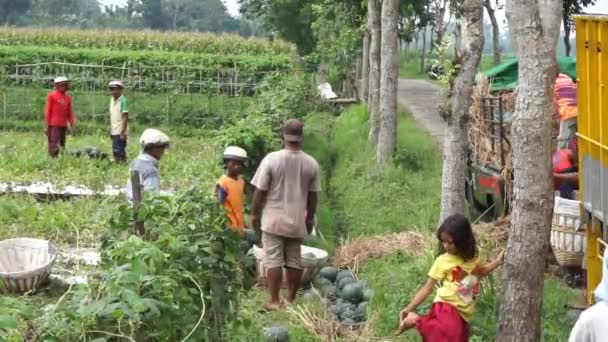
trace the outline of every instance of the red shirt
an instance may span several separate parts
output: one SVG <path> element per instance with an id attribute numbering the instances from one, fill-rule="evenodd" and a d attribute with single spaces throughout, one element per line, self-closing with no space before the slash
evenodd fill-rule
<path id="1" fill-rule="evenodd" d="M 55 90 L 48 95 L 46 104 L 45 117 L 47 126 L 67 127 L 68 121 L 72 127 L 74 124 L 74 119 L 72 107 L 71 97 L 68 95 Z"/>

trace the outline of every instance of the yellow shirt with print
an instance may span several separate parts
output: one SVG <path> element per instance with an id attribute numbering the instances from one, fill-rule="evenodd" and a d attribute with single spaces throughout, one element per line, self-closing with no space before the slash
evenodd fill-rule
<path id="1" fill-rule="evenodd" d="M 464 261 L 461 257 L 455 255 L 444 253 L 437 258 L 429 271 L 428 276 L 441 284 L 437 292 L 434 302 L 441 302 L 449 304 L 455 307 L 463 318 L 468 322 L 472 318 L 475 307 L 475 300 L 479 290 L 479 280 L 477 276 L 473 275 L 475 269 L 479 263 L 478 257 L 468 261 Z"/>

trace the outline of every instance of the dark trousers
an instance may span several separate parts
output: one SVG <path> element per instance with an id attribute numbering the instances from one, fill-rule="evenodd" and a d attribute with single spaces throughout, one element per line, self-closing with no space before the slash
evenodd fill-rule
<path id="1" fill-rule="evenodd" d="M 120 135 L 111 135 L 112 145 L 113 156 L 115 161 L 125 161 L 127 160 L 126 149 L 127 144 L 127 140 L 126 138 L 123 140 Z"/>
<path id="2" fill-rule="evenodd" d="M 58 155 L 60 150 L 65 148 L 66 143 L 67 127 L 50 126 L 47 128 L 48 148 L 48 153 L 51 158 L 56 158 Z"/>

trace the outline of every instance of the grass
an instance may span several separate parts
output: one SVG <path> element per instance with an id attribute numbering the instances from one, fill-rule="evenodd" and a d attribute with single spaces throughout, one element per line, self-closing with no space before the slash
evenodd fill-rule
<path id="1" fill-rule="evenodd" d="M 412 51 L 408 51 L 401 54 L 400 61 L 399 75 L 401 78 L 416 79 L 426 79 L 427 75 L 425 71 L 421 71 L 421 62 L 420 57 L 418 52 Z"/>
<path id="2" fill-rule="evenodd" d="M 82 184 L 95 188 L 103 188 L 103 185 L 125 186 L 128 176 L 128 165 L 115 163 L 111 160 L 111 142 L 108 135 L 96 134 L 98 135 L 67 136 L 67 151 L 88 146 L 96 146 L 101 151 L 109 154 L 110 158 L 105 160 L 93 160 L 86 158 L 77 158 L 66 152 L 57 159 L 52 161 L 46 154 L 46 138 L 41 129 L 40 133 L 12 132 L 3 131 L 0 137 L 0 146 L 11 147 L 0 152 L 0 181 L 30 182 L 39 181 L 65 185 L 70 184 Z M 182 188 L 191 184 L 202 184 L 210 187 L 221 173 L 219 151 L 212 137 L 184 138 L 175 135 L 168 131 L 174 146 L 168 151 L 160 163 L 162 188 Z M 135 158 L 139 152 L 138 136 L 141 132 L 132 132 L 129 139 L 128 152 L 129 159 Z"/>
<path id="3" fill-rule="evenodd" d="M 403 111 L 399 116 L 398 143 L 394 163 L 380 168 L 375 164 L 374 151 L 367 142 L 367 114 L 364 106 L 356 106 L 336 120 L 334 141 L 337 155 L 337 159 L 332 180 L 332 191 L 340 199 L 340 206 L 350 238 L 410 230 L 427 231 L 436 226 L 438 217 L 441 170 L 441 158 L 431 137 L 422 131 L 412 117 Z"/>

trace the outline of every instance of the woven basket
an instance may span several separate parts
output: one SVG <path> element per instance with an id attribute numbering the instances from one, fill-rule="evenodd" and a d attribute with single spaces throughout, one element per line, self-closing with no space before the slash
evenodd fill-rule
<path id="1" fill-rule="evenodd" d="M 0 240 L 0 292 L 10 292 L 23 293 L 37 288 L 47 280 L 50 274 L 52 266 L 58 254 L 57 248 L 50 242 L 46 240 L 23 238 Z"/>
<path id="2" fill-rule="evenodd" d="M 585 235 L 584 231 L 580 231 L 581 226 L 579 217 L 565 214 L 555 213 L 551 233 L 551 245 L 556 259 L 559 265 L 564 266 L 579 266 L 582 264 L 584 253 L 586 246 Z"/>

